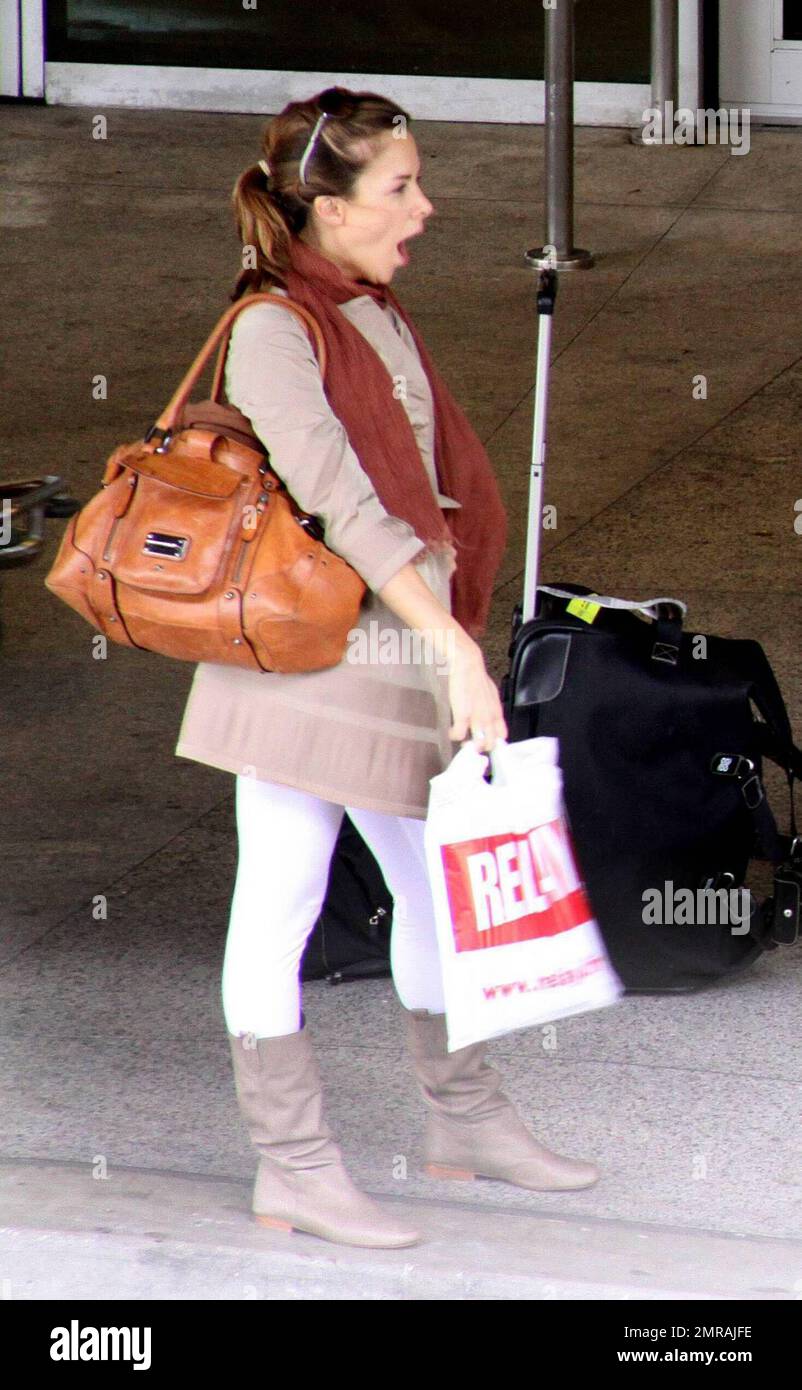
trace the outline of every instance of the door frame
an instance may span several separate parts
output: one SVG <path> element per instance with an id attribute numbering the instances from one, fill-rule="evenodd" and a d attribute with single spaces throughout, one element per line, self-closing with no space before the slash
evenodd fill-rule
<path id="1" fill-rule="evenodd" d="M 787 124 L 802 124 L 802 40 L 786 40 L 782 38 L 782 0 L 720 0 L 720 98 L 722 106 L 742 106 L 748 108 L 752 117 Z"/>
<path id="2" fill-rule="evenodd" d="M 0 0 L 0 97 L 42 99 L 45 95 L 44 35 L 45 0 Z"/>

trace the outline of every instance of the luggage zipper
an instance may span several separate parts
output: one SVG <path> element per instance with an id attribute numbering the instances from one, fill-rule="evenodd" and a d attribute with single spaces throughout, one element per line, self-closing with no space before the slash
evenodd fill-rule
<path id="1" fill-rule="evenodd" d="M 114 536 L 122 518 L 118 516 L 114 518 L 111 528 L 108 535 L 102 557 L 103 561 L 108 562 L 111 558 L 112 544 Z"/>
<path id="2" fill-rule="evenodd" d="M 248 537 L 242 537 L 231 578 L 231 582 L 235 584 L 239 581 L 247 549 L 254 539 L 254 535 L 252 534 Z M 258 495 L 255 507 L 256 512 L 261 515 L 265 511 L 269 498 L 269 491 L 263 490 Z M 251 530 L 255 533 L 259 521 Z M 266 488 L 270 485 L 263 482 L 262 486 Z M 259 472 L 263 472 L 262 467 Z"/>
<path id="3" fill-rule="evenodd" d="M 128 492 L 124 505 L 120 511 L 115 515 L 107 538 L 102 556 L 103 561 L 107 562 L 111 560 L 112 544 L 117 529 L 124 516 L 127 514 L 131 501 L 132 493 Z M 137 475 L 133 472 L 129 477 L 128 482 L 128 486 L 132 489 L 136 487 L 137 483 Z"/>
<path id="4" fill-rule="evenodd" d="M 242 539 L 231 578 L 231 582 L 236 583 L 239 581 L 246 551 L 249 543 Z"/>

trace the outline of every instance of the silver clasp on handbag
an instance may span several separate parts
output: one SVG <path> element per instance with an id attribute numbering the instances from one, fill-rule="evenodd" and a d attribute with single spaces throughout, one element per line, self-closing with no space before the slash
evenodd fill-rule
<path id="1" fill-rule="evenodd" d="M 162 556 L 181 561 L 186 555 L 190 542 L 189 538 L 165 533 L 158 533 L 152 532 L 147 534 L 146 541 L 142 552 L 149 555 Z"/>

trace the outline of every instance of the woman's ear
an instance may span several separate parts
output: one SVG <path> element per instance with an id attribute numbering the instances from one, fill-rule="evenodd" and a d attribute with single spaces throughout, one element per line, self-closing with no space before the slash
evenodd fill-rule
<path id="1" fill-rule="evenodd" d="M 344 210 L 342 200 L 338 197 L 330 195 L 317 195 L 312 205 L 317 216 L 324 225 L 335 227 L 341 225 L 344 219 Z"/>

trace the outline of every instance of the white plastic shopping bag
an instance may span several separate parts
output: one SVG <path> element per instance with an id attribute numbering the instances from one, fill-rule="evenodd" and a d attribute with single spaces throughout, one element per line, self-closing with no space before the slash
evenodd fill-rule
<path id="1" fill-rule="evenodd" d="M 624 988 L 611 965 L 576 867 L 563 802 L 557 738 L 540 737 L 510 744 L 501 740 L 490 755 L 493 783 L 484 780 L 489 758 L 466 742 L 443 773 L 431 779 L 425 838 L 444 988 L 449 1051 L 505 1033 L 614 1003 Z"/>

